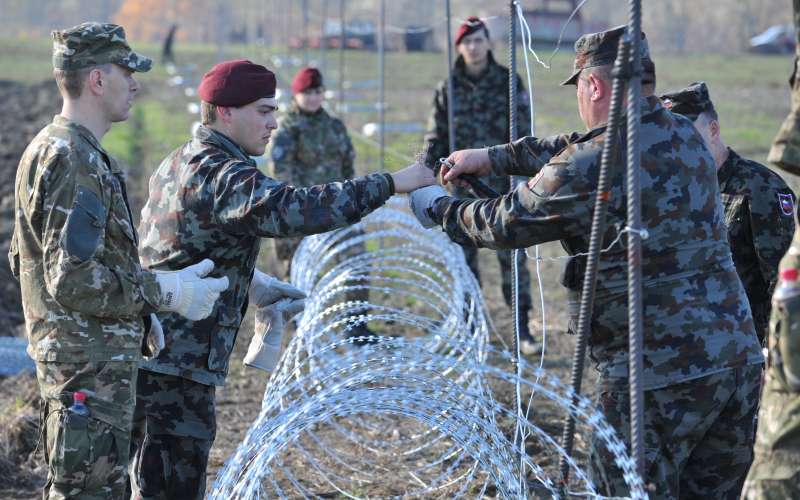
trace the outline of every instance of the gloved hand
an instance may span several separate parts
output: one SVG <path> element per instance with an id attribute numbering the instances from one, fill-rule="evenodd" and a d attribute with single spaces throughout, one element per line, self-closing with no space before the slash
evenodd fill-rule
<path id="1" fill-rule="evenodd" d="M 432 185 L 412 191 L 409 196 L 409 205 L 414 214 L 422 226 L 426 228 L 436 227 L 439 224 L 433 220 L 433 215 L 432 210 L 437 200 L 449 195 L 440 185 Z"/>
<path id="2" fill-rule="evenodd" d="M 279 280 L 260 271 L 255 268 L 249 291 L 250 302 L 260 308 L 271 305 L 284 298 L 301 299 L 306 298 L 306 293 L 287 283 Z"/>
<path id="3" fill-rule="evenodd" d="M 143 352 L 145 360 L 149 360 L 157 357 L 162 349 L 165 347 L 165 339 L 162 326 L 158 318 L 155 314 L 151 313 L 150 318 L 150 326 L 149 331 L 145 333 L 145 339 Z"/>
<path id="4" fill-rule="evenodd" d="M 175 312 L 193 321 L 201 320 L 210 315 L 219 296 L 229 285 L 228 278 L 205 278 L 214 269 L 214 263 L 209 258 L 200 262 L 177 271 L 154 271 L 162 293 L 162 302 L 159 310 Z"/>
<path id="5" fill-rule="evenodd" d="M 255 317 L 254 334 L 244 359 L 244 365 L 270 372 L 274 370 L 280 357 L 282 338 L 286 324 L 293 316 L 301 312 L 305 306 L 305 299 L 291 298 L 284 298 L 273 304 L 258 308 Z"/>

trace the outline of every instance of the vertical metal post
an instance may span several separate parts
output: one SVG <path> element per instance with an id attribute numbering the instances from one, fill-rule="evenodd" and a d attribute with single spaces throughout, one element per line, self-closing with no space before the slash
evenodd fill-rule
<path id="1" fill-rule="evenodd" d="M 322 0 L 322 13 L 320 31 L 320 59 L 319 68 L 320 72 L 328 78 L 326 68 L 327 45 L 326 34 L 327 12 L 328 4 L 327 0 Z"/>
<path id="2" fill-rule="evenodd" d="M 453 82 L 453 50 L 450 0 L 445 0 L 446 10 L 447 38 L 448 73 L 447 92 L 447 105 L 448 133 L 448 153 L 452 153 L 456 149 L 455 142 L 454 107 Z"/>
<path id="3" fill-rule="evenodd" d="M 346 31 L 346 22 L 345 18 L 346 10 L 345 0 L 340 0 L 339 5 L 340 31 L 340 39 L 338 57 L 338 82 L 339 104 L 339 113 L 342 117 L 344 113 L 344 63 Z"/>
<path id="4" fill-rule="evenodd" d="M 380 143 L 380 153 L 379 163 L 381 172 L 385 171 L 385 0 L 380 0 L 379 9 L 378 52 L 379 50 L 379 96 L 378 101 L 379 111 Z"/>
<path id="5" fill-rule="evenodd" d="M 643 345 L 643 323 L 641 269 L 641 233 L 640 150 L 639 131 L 641 120 L 641 109 L 640 105 L 641 91 L 642 67 L 640 47 L 641 43 L 641 0 L 630 0 L 627 35 L 631 40 L 631 52 L 630 63 L 632 70 L 628 93 L 627 128 L 627 225 L 629 229 L 627 251 L 628 263 L 629 349 L 629 375 L 631 455 L 635 462 L 638 474 L 644 478 L 643 410 L 644 398 L 640 377 L 643 363 L 642 355 Z"/>
<path id="6" fill-rule="evenodd" d="M 303 37 L 304 41 L 303 46 L 303 62 L 304 66 L 309 66 L 309 47 L 310 43 L 309 36 L 309 0 L 302 0 L 302 15 Z"/>

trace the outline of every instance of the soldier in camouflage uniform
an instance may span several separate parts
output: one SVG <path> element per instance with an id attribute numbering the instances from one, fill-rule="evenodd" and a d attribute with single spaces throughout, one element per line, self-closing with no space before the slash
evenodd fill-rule
<path id="1" fill-rule="evenodd" d="M 728 234 L 735 265 L 748 297 L 759 340 L 764 345 L 770 313 L 770 298 L 777 282 L 779 261 L 789 247 L 794 231 L 794 194 L 781 177 L 763 165 L 740 156 L 722 141 L 717 113 L 709 96 L 707 85 L 703 82 L 697 82 L 682 90 L 662 95 L 661 99 L 665 107 L 690 119 L 703 137 L 715 161 Z"/>
<path id="2" fill-rule="evenodd" d="M 754 462 L 749 472 L 742 497 L 749 500 L 800 498 L 800 303 L 796 287 L 793 293 L 776 293 L 773 302 L 768 343 L 769 350 L 765 382 L 762 395 Z M 800 81 L 797 77 L 798 65 L 800 58 L 800 0 L 794 0 L 794 16 L 797 45 L 794 69 L 790 83 L 792 87 L 792 107 L 777 136 L 768 156 L 768 160 L 790 173 L 800 176 Z M 790 248 L 780 263 L 781 280 L 789 283 L 779 283 L 779 288 L 797 286 L 796 272 L 800 267 L 800 231 L 796 229 Z"/>
<path id="3" fill-rule="evenodd" d="M 350 180 L 300 188 L 263 175 L 250 155 L 261 156 L 277 123 L 273 115 L 276 108 L 274 74 L 262 66 L 243 60 L 222 62 L 205 75 L 199 89 L 203 125 L 197 128 L 192 139 L 174 151 L 163 161 L 151 177 L 149 198 L 142 212 L 141 262 L 153 269 L 171 269 L 206 258 L 213 258 L 219 271 L 230 279 L 231 287 L 222 294 L 214 314 L 205 321 L 191 322 L 172 314 L 159 316 L 170 340 L 157 358 L 142 364 L 137 390 L 132 476 L 133 498 L 200 498 L 204 497 L 208 455 L 216 433 L 215 388 L 224 384 L 237 334 L 248 303 L 248 295 L 262 238 L 276 238 L 321 233 L 351 224 L 385 203 L 396 192 L 405 192 L 434 182 L 431 171 L 420 164 L 389 174 L 376 173 Z"/>
<path id="4" fill-rule="evenodd" d="M 455 38 L 455 44 L 459 54 L 452 70 L 455 140 L 455 149 L 479 148 L 509 141 L 508 69 L 496 62 L 491 51 L 489 33 L 485 24 L 478 17 L 469 17 L 460 27 Z M 441 82 L 436 90 L 428 123 L 428 131 L 425 136 L 425 157 L 427 165 L 436 165 L 439 159 L 449 154 L 448 94 L 448 79 Z M 541 350 L 541 345 L 531 336 L 528 325 L 528 317 L 532 307 L 530 278 L 524 253 L 520 251 L 518 265 L 521 348 L 525 354 L 532 354 Z M 497 256 L 501 272 L 502 293 L 507 305 L 511 308 L 512 294 L 512 251 L 498 249 Z M 524 132 L 530 130 L 530 113 L 529 98 L 520 78 L 517 76 L 518 96 L 517 118 L 519 130 Z M 464 245 L 463 249 L 468 265 L 480 282 L 478 248 Z M 492 176 L 487 177 L 487 183 L 498 193 L 509 193 L 510 179 L 506 176 Z M 475 196 L 470 190 L 455 186 L 452 193 L 459 198 L 469 198 Z"/>
<path id="5" fill-rule="evenodd" d="M 38 134 L 25 151 L 18 168 L 15 189 L 15 228 L 9 258 L 14 276 L 20 279 L 30 356 L 35 360 L 41 395 L 44 400 L 45 456 L 49 466 L 43 498 L 117 499 L 124 496 L 138 360 L 142 357 L 143 332 L 149 329 L 148 339 L 161 334 L 150 314 L 169 305 L 162 276 L 141 269 L 122 170 L 99 143 L 113 122 L 125 121 L 138 86 L 131 73 L 150 70 L 151 60 L 130 51 L 123 28 L 112 24 L 86 23 L 54 34 L 54 74 L 65 103 L 60 114 Z M 75 391 L 85 393 L 89 416 L 70 411 Z M 208 315 L 215 296 L 207 300 Z"/>
<path id="6" fill-rule="evenodd" d="M 643 241 L 641 265 L 643 282 L 644 324 L 644 368 L 640 376 L 644 388 L 645 478 L 658 498 L 737 498 L 752 457 L 753 429 L 763 360 L 747 300 L 732 260 L 713 160 L 689 119 L 667 111 L 653 93 L 654 84 L 643 85 L 641 137 L 642 150 L 642 220 L 650 236 Z M 449 156 L 456 169 L 444 173 L 449 182 L 462 173 L 518 175 L 537 175 L 498 200 L 457 200 L 428 187 L 411 196 L 421 222 L 426 214 L 457 242 L 493 248 L 513 248 L 560 240 L 570 255 L 587 251 L 611 89 L 611 70 L 622 28 L 583 36 L 576 43 L 575 72 L 564 84 L 576 84 L 579 113 L 590 131 L 541 166 L 540 159 L 530 153 L 528 137 L 510 144 L 479 150 L 460 151 Z M 589 344 L 599 372 L 599 408 L 626 441 L 629 434 L 627 261 L 625 244 L 617 244 L 601 255 Z M 609 451 L 595 437 L 592 449 L 592 476 L 601 493 L 623 497 L 629 493 Z M 604 248 L 613 241 L 626 222 L 625 165 L 618 165 L 612 180 Z M 643 39 L 643 59 L 655 79 L 655 70 Z M 626 158 L 625 141 L 621 141 L 619 159 Z"/>
<path id="7" fill-rule="evenodd" d="M 322 105 L 324 100 L 324 87 L 322 74 L 315 68 L 302 68 L 293 80 L 291 88 L 294 96 L 288 112 L 279 122 L 279 127 L 271 143 L 271 175 L 276 179 L 297 186 L 310 186 L 349 179 L 354 176 L 354 166 L 355 152 L 345 126 L 342 121 L 328 114 Z M 285 278 L 289 278 L 291 260 L 303 237 L 272 239 L 277 257 L 285 263 Z M 351 337 L 368 337 L 374 334 L 365 324 L 361 323 L 349 332 Z M 353 301 L 369 301 L 369 292 L 365 289 L 348 292 L 347 299 Z M 363 253 L 365 249 L 363 243 L 351 247 L 340 258 L 345 258 Z"/>

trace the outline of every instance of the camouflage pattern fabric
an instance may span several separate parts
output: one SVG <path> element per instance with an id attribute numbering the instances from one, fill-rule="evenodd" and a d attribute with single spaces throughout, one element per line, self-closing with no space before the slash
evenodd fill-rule
<path id="1" fill-rule="evenodd" d="M 769 350 L 764 389 L 762 395 L 754 462 L 749 472 L 743 499 L 800 498 L 800 428 L 800 391 L 787 380 L 787 367 L 800 367 L 800 322 L 800 295 L 781 300 L 775 299 L 772 307 L 768 345 Z M 780 263 L 780 269 L 800 269 L 800 231 L 796 231 L 790 249 Z"/>
<path id="2" fill-rule="evenodd" d="M 295 186 L 312 186 L 337 181 L 342 181 L 353 177 L 355 152 L 345 126 L 342 121 L 329 115 L 323 107 L 313 113 L 304 112 L 293 102 L 288 112 L 279 122 L 279 127 L 272 140 L 270 150 L 271 165 L 270 174 L 276 179 Z M 273 239 L 276 256 L 285 263 L 284 276 L 288 278 L 290 271 L 290 262 L 302 238 L 301 237 Z M 349 300 L 365 300 L 364 294 L 360 292 Z M 363 245 L 352 249 L 352 253 L 364 253 Z"/>
<path id="3" fill-rule="evenodd" d="M 782 178 L 763 165 L 741 157 L 730 148 L 728 158 L 718 170 L 718 177 L 728 233 L 735 265 L 748 297 L 759 340 L 764 344 L 769 321 L 771 296 L 778 278 L 778 266 L 781 258 L 789 248 L 795 228 L 793 215 L 795 195 Z"/>
<path id="4" fill-rule="evenodd" d="M 60 116 L 56 116 L 51 124 L 44 128 L 28 146 L 18 167 L 15 189 L 15 230 L 9 255 L 13 273 L 20 279 L 30 356 L 37 361 L 81 362 L 94 361 L 137 361 L 140 357 L 143 329 L 142 316 L 150 314 L 160 305 L 161 293 L 154 275 L 141 269 L 136 246 L 138 239 L 133 225 L 125 189 L 124 175 L 118 165 L 103 149 L 89 130 Z"/>
<path id="5" fill-rule="evenodd" d="M 68 29 L 51 33 L 54 42 L 53 51 L 53 65 L 55 69 L 74 70 L 110 63 L 114 63 L 134 71 L 143 72 L 150 71 L 153 60 L 132 51 L 126 40 L 125 32 L 123 27 L 108 23 L 88 22 Z"/>
<path id="6" fill-rule="evenodd" d="M 133 426 L 131 456 L 131 483 L 133 499 L 203 499 L 206 488 L 206 469 L 209 455 L 216 433 L 215 396 L 215 386 L 202 384 L 180 377 L 141 370 L 136 393 L 137 403 Z"/>
<path id="7" fill-rule="evenodd" d="M 721 206 L 714 162 L 690 120 L 665 110 L 655 95 L 642 100 L 642 177 L 643 223 L 650 235 L 643 243 L 642 262 L 645 338 L 642 383 L 645 390 L 658 389 L 746 364 L 763 362 L 746 296 L 734 268 Z M 462 244 L 500 248 L 523 247 L 560 239 L 569 254 L 586 253 L 605 129 L 599 126 L 555 156 L 528 183 L 518 186 L 513 192 L 495 200 L 469 200 L 441 199 L 434 210 L 450 238 Z M 617 244 L 600 258 L 598 286 L 589 344 L 602 379 L 626 381 L 628 373 L 627 262 L 625 245 Z M 514 144 L 490 148 L 495 171 L 521 176 L 540 167 L 541 159 L 527 154 L 526 138 Z M 611 244 L 625 223 L 624 168 L 618 168 L 613 178 L 604 248 Z M 623 140 L 619 159 L 624 162 L 626 148 Z"/>
<path id="8" fill-rule="evenodd" d="M 508 69 L 496 63 L 490 50 L 488 55 L 489 63 L 485 73 L 477 77 L 468 76 L 463 56 L 458 56 L 453 69 L 455 143 L 456 149 L 480 148 L 509 141 Z M 441 82 L 436 91 L 425 137 L 426 165 L 437 165 L 438 159 L 449 156 L 448 108 L 448 82 L 446 78 Z M 518 130 L 525 132 L 530 129 L 530 111 L 528 94 L 518 76 L 518 104 L 517 108 Z M 511 306 L 512 262 L 511 252 L 498 252 L 504 298 L 507 304 Z M 521 310 L 528 311 L 532 306 L 530 278 L 525 259 L 521 259 L 519 270 L 519 298 Z M 498 193 L 507 193 L 510 188 L 509 178 L 505 176 L 491 176 L 484 179 Z M 464 246 L 464 254 L 469 266 L 480 282 L 480 274 L 477 249 Z M 452 193 L 459 198 L 470 198 L 476 196 L 470 189 L 454 187 Z"/>
<path id="9" fill-rule="evenodd" d="M 285 237 L 320 233 L 357 222 L 363 216 L 382 205 L 394 192 L 391 177 L 385 174 L 372 174 L 352 180 L 299 189 L 264 175 L 241 149 L 225 136 L 209 128 L 201 126 L 190 141 L 173 152 L 164 160 L 150 179 L 149 198 L 142 212 L 141 225 L 142 230 L 141 255 L 143 264 L 154 269 L 175 270 L 209 257 L 215 262 L 214 277 L 228 276 L 230 287 L 222 293 L 209 319 L 193 322 L 175 314 L 158 314 L 167 337 L 167 344 L 156 359 L 143 363 L 144 368 L 155 372 L 176 375 L 204 384 L 223 385 L 228 368 L 228 361 L 247 303 L 247 294 L 262 237 Z"/>
<path id="10" fill-rule="evenodd" d="M 650 499 L 699 498 L 737 500 L 752 459 L 753 435 L 760 388 L 761 369 L 757 364 L 744 367 L 726 370 L 715 374 L 644 393 L 645 428 L 644 432 L 645 462 L 645 485 L 651 485 Z M 591 476 L 600 493 L 614 497 L 628 497 L 630 492 L 624 482 L 622 471 L 615 465 L 613 456 L 606 448 L 599 436 L 593 436 L 591 447 Z M 610 423 L 621 435 L 623 442 L 630 442 L 630 401 L 627 387 L 604 387 L 600 386 L 598 405 Z"/>
<path id="11" fill-rule="evenodd" d="M 793 0 L 796 49 L 793 71 L 789 81 L 792 90 L 791 109 L 781 126 L 767 158 L 769 162 L 790 173 L 800 176 L 800 78 L 798 78 L 798 65 L 800 65 L 800 0 Z"/>
<path id="12" fill-rule="evenodd" d="M 78 363 L 37 362 L 37 376 L 42 396 L 45 402 L 45 456 L 49 466 L 47 481 L 43 493 L 43 499 L 120 499 L 125 494 L 137 368 L 134 361 L 102 361 Z M 75 390 L 87 393 L 85 404 L 91 414 L 86 417 L 67 410 L 72 404 Z"/>

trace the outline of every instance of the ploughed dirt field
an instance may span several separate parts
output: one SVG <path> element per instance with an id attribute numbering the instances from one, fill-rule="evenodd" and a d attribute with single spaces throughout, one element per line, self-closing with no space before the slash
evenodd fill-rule
<path id="1" fill-rule="evenodd" d="M 17 163 L 27 143 L 60 109 L 60 101 L 54 84 L 50 82 L 27 86 L 0 81 L 0 336 L 22 336 L 22 315 L 18 284 L 10 275 L 6 258 L 13 222 L 13 184 Z M 33 375 L 24 373 L 0 380 L 0 498 L 38 498 L 46 473 L 38 435 L 39 406 L 37 385 Z M 241 361 L 253 330 L 252 312 L 247 314 L 232 359 L 227 385 L 218 391 L 218 431 L 209 466 L 209 489 L 218 470 L 233 452 L 258 414 L 267 380 L 265 373 L 244 367 Z M 542 262 L 542 271 L 548 330 L 544 368 L 567 383 L 574 340 L 563 332 L 566 324 L 564 293 L 556 281 L 561 261 L 550 260 Z M 504 303 L 500 291 L 499 266 L 491 251 L 481 251 L 483 289 L 488 310 L 494 325 L 491 344 L 501 346 L 501 338 L 511 346 L 511 313 Z M 559 437 L 563 411 L 543 398 L 536 398 L 532 420 L 554 438 Z M 146 187 L 144 176 L 132 173 L 130 180 L 134 213 L 138 213 Z M 403 483 L 389 474 L 385 477 L 386 494 L 402 493 Z M 541 314 L 538 305 L 531 314 L 530 327 L 535 334 L 542 331 Z M 293 469 L 302 471 L 303 457 L 289 451 L 284 458 Z M 585 433 L 579 433 L 576 439 L 576 457 L 584 457 L 587 446 Z M 273 261 L 269 253 L 270 245 L 263 245 L 262 268 L 269 273 Z M 554 456 L 541 456 L 541 465 L 548 471 L 557 470 Z M 494 395 L 496 399 L 511 408 L 514 394 L 508 391 Z M 537 284 L 532 260 L 527 260 L 532 274 L 534 302 L 539 303 Z M 558 256 L 562 253 L 557 246 L 542 247 L 542 256 Z M 587 366 L 583 392 L 591 393 L 593 375 Z M 382 491 L 370 491 L 369 496 L 381 496 Z M 538 450 L 529 447 L 528 452 L 534 457 Z M 320 487 L 317 494 L 326 494 L 325 487 Z M 539 355 L 528 361 L 539 363 Z M 510 364 L 503 369 L 513 370 Z"/>

